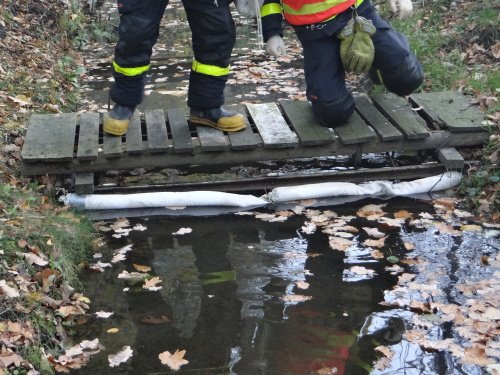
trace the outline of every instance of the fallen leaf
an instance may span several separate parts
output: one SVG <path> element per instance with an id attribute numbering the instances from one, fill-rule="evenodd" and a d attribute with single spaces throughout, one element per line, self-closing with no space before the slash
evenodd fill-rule
<path id="1" fill-rule="evenodd" d="M 0 291 L 9 298 L 15 298 L 19 297 L 19 293 L 18 290 L 8 285 L 6 281 L 4 280 L 0 280 Z"/>
<path id="2" fill-rule="evenodd" d="M 29 264 L 35 264 L 39 266 L 44 266 L 48 264 L 49 262 L 36 255 L 32 253 L 22 253 L 25 258 Z"/>
<path id="3" fill-rule="evenodd" d="M 385 234 L 381 232 L 376 228 L 363 227 L 362 229 L 366 232 L 369 236 L 377 238 L 381 238 L 385 236 Z"/>
<path id="4" fill-rule="evenodd" d="M 346 251 L 353 243 L 351 240 L 339 237 L 330 236 L 329 239 L 329 245 L 332 250 Z"/>
<path id="5" fill-rule="evenodd" d="M 384 246 L 385 246 L 385 241 L 387 237 L 388 236 L 384 236 L 384 237 L 377 239 L 379 240 L 372 239 L 368 239 L 363 242 L 364 245 L 371 247 L 380 248 Z"/>
<path id="6" fill-rule="evenodd" d="M 151 271 L 151 267 L 146 266 L 137 264 L 133 264 L 133 266 L 137 271 L 141 272 L 146 273 L 150 271 Z"/>
<path id="7" fill-rule="evenodd" d="M 98 318 L 101 318 L 106 319 L 110 317 L 115 313 L 111 312 L 109 312 L 99 311 L 95 313 Z"/>
<path id="8" fill-rule="evenodd" d="M 154 291 L 156 291 L 162 289 L 162 287 L 161 286 L 157 286 L 157 284 L 161 283 L 163 281 L 158 277 L 153 277 L 153 278 L 146 280 L 142 287 L 147 290 Z"/>
<path id="9" fill-rule="evenodd" d="M 157 317 L 150 315 L 144 315 L 140 320 L 141 323 L 147 324 L 151 324 L 155 325 L 160 324 L 164 324 L 170 322 L 170 319 L 165 315 L 161 315 Z"/>
<path id="10" fill-rule="evenodd" d="M 364 206 L 357 211 L 357 216 L 367 218 L 365 219 L 371 220 L 375 220 L 385 215 L 387 213 L 381 209 L 386 205 L 384 204 L 377 205 L 375 204 L 370 204 Z"/>
<path id="11" fill-rule="evenodd" d="M 159 358 L 162 364 L 167 366 L 171 368 L 172 370 L 176 371 L 180 369 L 180 367 L 189 363 L 190 362 L 183 358 L 187 350 L 181 350 L 177 349 L 173 354 L 168 351 L 163 352 L 159 354 Z"/>
<path id="12" fill-rule="evenodd" d="M 181 228 L 177 231 L 172 233 L 172 235 L 181 235 L 188 234 L 192 232 L 192 229 L 190 228 Z"/>
<path id="13" fill-rule="evenodd" d="M 281 299 L 286 302 L 293 302 L 295 303 L 300 302 L 304 302 L 309 300 L 313 298 L 311 296 L 297 295 L 293 294 L 295 295 L 288 295 L 282 296 L 282 298 Z"/>
<path id="14" fill-rule="evenodd" d="M 133 353 L 133 351 L 130 346 L 124 346 L 122 350 L 117 353 L 112 355 L 108 355 L 108 360 L 110 368 L 111 367 L 119 366 L 120 364 L 125 362 L 130 358 L 132 357 Z"/>

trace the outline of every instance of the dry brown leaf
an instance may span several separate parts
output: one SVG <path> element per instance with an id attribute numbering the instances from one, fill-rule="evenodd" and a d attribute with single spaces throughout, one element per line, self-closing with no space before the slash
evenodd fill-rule
<path id="1" fill-rule="evenodd" d="M 144 285 L 142 286 L 144 290 L 145 289 L 152 291 L 156 291 L 162 288 L 161 286 L 157 286 L 157 284 L 161 283 L 163 281 L 158 277 L 154 277 L 150 279 L 145 281 Z"/>
<path id="2" fill-rule="evenodd" d="M 133 266 L 137 271 L 141 272 L 146 273 L 150 271 L 151 271 L 151 267 L 146 266 L 137 264 L 133 264 Z"/>
<path id="3" fill-rule="evenodd" d="M 310 284 L 304 281 L 297 281 L 296 284 L 299 289 L 308 289 L 310 285 Z"/>
<path id="4" fill-rule="evenodd" d="M 387 214 L 386 212 L 381 209 L 387 204 L 379 204 L 381 205 L 374 204 L 370 204 L 364 206 L 357 211 L 357 216 L 366 218 L 369 220 L 375 220 Z"/>
<path id="5" fill-rule="evenodd" d="M 338 237 L 330 236 L 329 239 L 329 245 L 332 250 L 346 251 L 353 243 L 354 242 L 348 239 Z"/>
<path id="6" fill-rule="evenodd" d="M 281 299 L 286 302 L 295 302 L 293 303 L 300 302 L 304 302 L 309 300 L 313 298 L 310 296 L 301 295 L 297 295 L 293 294 L 295 295 L 288 295 L 282 296 L 282 298 Z"/>
<path id="7" fill-rule="evenodd" d="M 381 238 L 385 236 L 386 235 L 382 232 L 381 232 L 376 228 L 363 227 L 362 229 L 370 236 L 376 238 Z"/>
<path id="8" fill-rule="evenodd" d="M 354 266 L 350 268 L 349 267 L 349 271 L 357 275 L 372 275 L 376 272 L 374 270 L 365 268 L 366 267 L 360 266 Z"/>
<path id="9" fill-rule="evenodd" d="M 409 242 L 404 242 L 404 247 L 407 251 L 411 251 L 415 249 L 415 245 L 413 243 Z"/>
<path id="10" fill-rule="evenodd" d="M 163 352 L 159 354 L 159 358 L 162 364 L 167 366 L 173 370 L 176 371 L 180 369 L 180 367 L 189 363 L 190 362 L 183 358 L 187 350 L 180 350 L 178 349 L 172 354 L 168 351 Z"/>
<path id="11" fill-rule="evenodd" d="M 385 241 L 387 237 L 388 236 L 385 236 L 377 240 L 372 239 L 368 239 L 363 242 L 363 244 L 370 247 L 381 248 L 384 246 L 385 246 Z"/>
<path id="12" fill-rule="evenodd" d="M 405 210 L 401 210 L 394 213 L 394 217 L 397 219 L 411 219 L 413 216 L 413 214 Z"/>
<path id="13" fill-rule="evenodd" d="M 150 315 L 144 315 L 140 320 L 141 323 L 147 324 L 151 324 L 155 325 L 160 324 L 164 324 L 170 322 L 170 319 L 165 315 L 161 315 L 157 317 Z"/>
<path id="14" fill-rule="evenodd" d="M 470 348 L 465 348 L 464 353 L 463 361 L 467 363 L 481 366 L 493 364 L 496 362 L 486 356 L 486 347 L 482 345 L 478 344 L 473 344 Z"/>
<path id="15" fill-rule="evenodd" d="M 8 285 L 6 281 L 4 280 L 0 280 L 0 292 L 6 296 L 8 298 L 15 298 L 19 297 L 19 293 L 18 290 Z"/>

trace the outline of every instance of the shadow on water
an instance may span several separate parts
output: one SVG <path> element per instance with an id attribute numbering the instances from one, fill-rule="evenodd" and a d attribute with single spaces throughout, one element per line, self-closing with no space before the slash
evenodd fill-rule
<path id="1" fill-rule="evenodd" d="M 275 374 L 300 375 L 316 373 L 321 369 L 331 369 L 332 374 L 368 374 L 375 357 L 373 349 L 377 345 L 398 343 L 404 330 L 404 321 L 379 304 L 383 299 L 383 291 L 394 286 L 398 278 L 383 270 L 389 262 L 373 260 L 365 251 L 346 257 L 344 252 L 330 250 L 327 235 L 320 232 L 305 235 L 301 230 L 305 217 L 298 214 L 283 222 L 267 222 L 248 216 L 226 214 L 208 217 L 165 216 L 131 219 L 131 226 L 140 223 L 148 229 L 141 231 L 132 231 L 129 236 L 117 239 L 109 237 L 103 259 L 110 259 L 112 251 L 125 245 L 132 244 L 132 251 L 127 254 L 127 259 L 102 273 L 85 274 L 85 294 L 91 299 L 93 311 L 111 311 L 115 314 L 109 319 L 90 318 L 87 323 L 77 327 L 77 340 L 98 338 L 106 349 L 94 357 L 78 374 L 169 374 L 169 368 L 159 362 L 158 353 L 185 348 L 188 362 L 178 373 L 201 374 Z M 123 270 L 135 271 L 133 264 L 151 267 L 150 275 L 160 277 L 162 289 L 154 292 L 142 289 L 143 282 L 135 283 L 117 278 Z M 116 368 L 108 367 L 107 355 L 116 353 L 126 345 L 133 347 L 134 355 L 128 362 Z M 366 265 L 377 273 L 371 278 L 350 278 L 345 270 L 355 264 Z M 423 203 L 408 199 L 389 201 L 394 211 L 411 206 L 418 212 L 430 209 Z M 339 215 L 355 215 L 357 209 L 366 204 L 366 200 L 330 208 Z M 393 233 L 388 248 L 398 248 L 399 234 Z M 192 228 L 191 234 L 172 235 L 181 228 Z M 113 334 L 105 332 L 114 326 L 120 332 Z M 355 221 L 350 223 L 360 227 L 364 224 Z"/>

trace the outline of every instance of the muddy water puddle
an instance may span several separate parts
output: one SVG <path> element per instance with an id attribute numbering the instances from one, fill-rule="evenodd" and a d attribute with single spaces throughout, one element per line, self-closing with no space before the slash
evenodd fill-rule
<path id="1" fill-rule="evenodd" d="M 265 212 L 229 213 L 211 216 L 182 216 L 182 210 L 171 216 L 132 218 L 118 226 L 125 230 L 107 232 L 106 249 L 99 260 L 104 263 L 116 256 L 117 250 L 126 248 L 125 255 L 100 271 L 85 274 L 85 294 L 93 303 L 86 323 L 75 327 L 75 341 L 98 338 L 104 348 L 77 374 L 165 374 L 173 371 L 159 361 L 159 353 L 186 350 L 184 357 L 188 362 L 176 373 L 197 374 L 354 374 L 382 373 L 429 374 L 454 373 L 447 357 L 422 351 L 419 346 L 402 339 L 408 329 L 411 311 L 387 302 L 387 290 L 393 289 L 400 274 L 412 266 L 403 262 L 410 252 L 408 243 L 425 246 L 429 258 L 446 255 L 453 249 L 458 251 L 450 265 L 459 271 L 460 244 L 446 239 L 447 235 L 422 226 L 408 226 L 411 215 L 416 221 L 433 214 L 433 207 L 426 202 L 410 199 L 392 199 L 387 201 L 366 200 L 328 207 L 288 206 Z M 373 205 L 382 206 L 386 216 L 392 220 L 403 212 L 410 216 L 400 220 L 401 226 L 373 224 L 372 218 L 358 214 L 368 207 L 376 212 Z M 400 358 L 391 364 L 385 363 L 386 373 L 371 366 L 382 355 L 373 348 L 383 345 L 392 348 Z M 107 356 L 118 352 L 128 345 L 134 353 L 127 361 L 115 367 L 109 365 Z M 469 236 L 481 253 L 495 251 L 493 235 L 488 240 Z M 95 316 L 97 311 L 114 312 L 111 317 L 104 319 Z M 132 272 L 148 274 L 138 279 L 126 279 Z M 150 289 L 145 289 L 145 280 L 157 278 Z M 342 247 L 338 238 L 351 242 L 346 248 Z M 484 276 L 485 269 L 468 270 Z M 378 229 L 380 235 L 364 228 Z M 386 242 L 380 247 L 381 234 Z M 476 369 L 471 375 L 484 373 Z"/>

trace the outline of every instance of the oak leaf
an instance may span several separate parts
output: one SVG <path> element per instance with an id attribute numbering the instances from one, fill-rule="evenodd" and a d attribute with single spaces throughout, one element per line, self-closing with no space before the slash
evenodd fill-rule
<path id="1" fill-rule="evenodd" d="M 171 368 L 171 369 L 175 371 L 179 370 L 181 366 L 188 364 L 189 362 L 188 360 L 184 359 L 184 356 L 186 352 L 186 350 L 181 350 L 177 349 L 173 354 L 168 351 L 163 352 L 159 354 L 159 358 L 162 364 L 167 366 Z"/>

